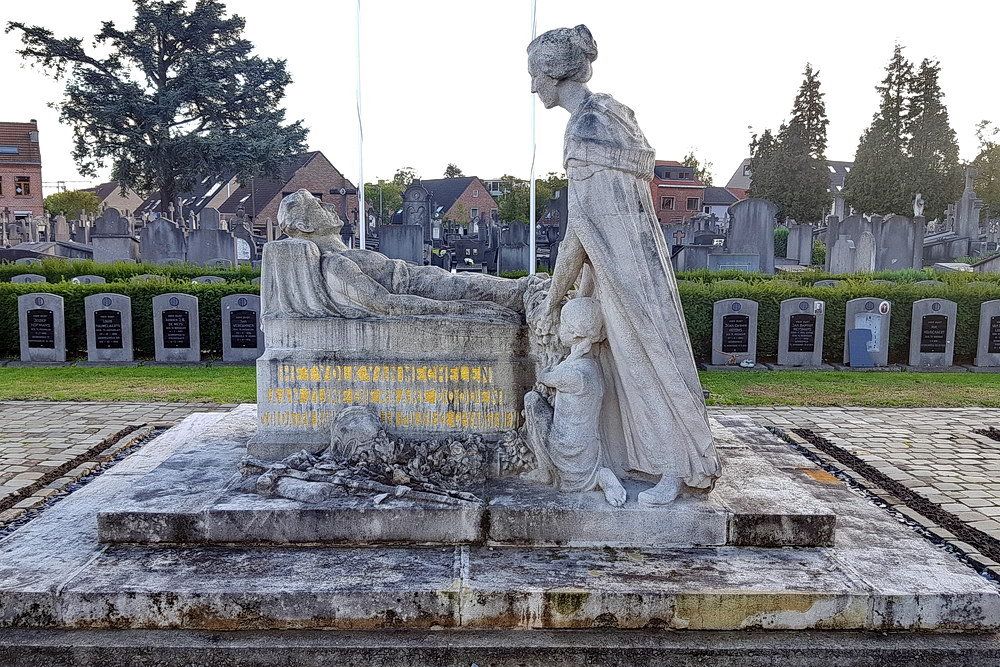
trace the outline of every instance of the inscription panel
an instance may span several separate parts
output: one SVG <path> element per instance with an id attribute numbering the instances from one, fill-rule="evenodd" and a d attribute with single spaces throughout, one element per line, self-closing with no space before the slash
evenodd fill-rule
<path id="1" fill-rule="evenodd" d="M 948 318 L 946 315 L 924 315 L 922 318 L 919 344 L 921 353 L 934 353 L 936 354 L 945 353 L 947 348 L 947 340 Z"/>
<path id="2" fill-rule="evenodd" d="M 94 312 L 94 340 L 96 349 L 120 349 L 124 348 L 123 336 L 122 313 L 116 310 L 99 310 Z"/>
<path id="3" fill-rule="evenodd" d="M 794 314 L 789 317 L 789 324 L 788 347 L 789 352 L 815 352 L 816 324 L 816 316 L 809 314 L 800 314 Z"/>
<path id="4" fill-rule="evenodd" d="M 1000 316 L 991 316 L 989 323 L 987 350 L 989 354 L 1000 354 Z"/>
<path id="5" fill-rule="evenodd" d="M 162 311 L 163 347 L 177 349 L 190 347 L 190 313 L 186 310 L 175 309 Z"/>
<path id="6" fill-rule="evenodd" d="M 252 310 L 234 310 L 229 313 L 230 335 L 230 343 L 232 348 L 250 349 L 257 348 L 259 331 L 256 312 Z"/>
<path id="7" fill-rule="evenodd" d="M 29 309 L 26 314 L 28 348 L 55 349 L 55 335 L 54 311 L 47 309 Z"/>
<path id="8" fill-rule="evenodd" d="M 722 325 L 721 348 L 722 352 L 727 353 L 745 353 L 749 351 L 750 315 L 729 314 L 722 317 Z"/>

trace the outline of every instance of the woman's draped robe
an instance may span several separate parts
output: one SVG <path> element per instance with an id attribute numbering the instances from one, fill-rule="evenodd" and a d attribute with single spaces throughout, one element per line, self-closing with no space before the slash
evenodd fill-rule
<path id="1" fill-rule="evenodd" d="M 570 180 L 568 206 L 570 225 L 567 241 L 581 244 L 589 265 L 586 278 L 600 303 L 608 337 L 599 354 L 606 387 L 601 413 L 601 435 L 608 463 L 618 472 L 630 471 L 681 478 L 688 487 L 710 488 L 721 473 L 667 246 L 655 214 L 649 186 L 655 161 L 654 154 L 638 126 L 631 110 L 607 95 L 593 94 L 572 114 L 565 134 L 565 164 Z"/>

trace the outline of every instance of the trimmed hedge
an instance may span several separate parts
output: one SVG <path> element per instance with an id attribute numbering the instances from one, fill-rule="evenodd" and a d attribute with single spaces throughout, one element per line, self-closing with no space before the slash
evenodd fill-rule
<path id="1" fill-rule="evenodd" d="M 4 262 L 0 263 L 0 282 L 10 282 L 14 276 L 31 273 L 45 276 L 50 283 L 68 282 L 75 277 L 83 275 L 94 275 L 103 277 L 109 282 L 118 282 L 127 281 L 130 277 L 145 274 L 155 274 L 164 276 L 172 280 L 190 283 L 191 279 L 205 275 L 222 277 L 231 282 L 249 281 L 260 274 L 259 270 L 246 265 L 235 268 L 220 269 L 188 264 L 173 264 L 167 265 L 148 263 L 134 263 L 124 262 L 106 263 L 83 260 L 45 259 L 41 264 L 27 265 Z"/>
<path id="2" fill-rule="evenodd" d="M 194 284 L 178 281 L 166 284 L 149 282 L 78 285 L 66 282 L 51 284 L 0 284 L 0 357 L 19 357 L 19 338 L 17 300 L 19 295 L 37 292 L 50 293 L 63 297 L 64 301 L 68 357 L 86 357 L 86 336 L 84 298 L 90 295 L 108 292 L 122 294 L 131 298 L 134 347 L 136 358 L 154 357 L 152 298 L 160 294 L 177 292 L 195 295 L 199 300 L 199 315 L 202 348 L 207 354 L 222 356 L 221 300 L 225 295 L 242 293 L 259 294 L 259 287 L 247 281 L 225 284 Z"/>
<path id="3" fill-rule="evenodd" d="M 937 296 L 959 304 L 955 350 L 956 363 L 972 362 L 976 352 L 980 303 L 1000 298 L 1000 274 L 950 273 L 919 271 L 882 272 L 868 276 L 837 276 L 815 271 L 774 276 L 733 271 L 713 272 L 705 271 L 678 272 L 680 292 L 696 358 L 709 359 L 711 352 L 713 303 L 723 298 L 746 298 L 758 302 L 758 359 L 776 359 L 780 301 L 795 297 L 813 297 L 826 302 L 824 357 L 832 362 L 842 359 L 844 340 L 844 315 L 847 300 L 869 296 L 890 301 L 893 305 L 890 332 L 890 361 L 905 363 L 908 356 L 910 316 L 913 301 Z M 259 294 L 259 286 L 249 283 L 259 272 L 251 269 L 211 270 L 196 266 L 170 265 L 103 264 L 48 260 L 41 266 L 26 266 L 0 265 L 0 276 L 31 272 L 47 276 L 49 284 L 0 284 L 0 356 L 15 357 L 19 355 L 17 296 L 34 292 L 50 292 L 65 299 L 68 356 L 84 357 L 86 352 L 84 297 L 108 291 L 131 297 L 132 301 L 135 353 L 138 358 L 153 357 L 152 296 L 172 292 L 190 293 L 198 297 L 204 352 L 221 356 L 221 298 L 232 293 Z M 76 275 L 93 274 L 119 281 L 146 272 L 171 276 L 168 283 L 111 282 L 107 284 L 77 285 L 64 281 Z M 198 275 L 220 275 L 231 282 L 224 284 L 191 284 L 190 279 Z M 811 285 L 821 279 L 843 279 L 845 283 L 835 288 L 816 288 Z M 919 286 L 912 283 L 930 278 L 944 281 L 944 286 Z M 893 280 L 894 284 L 872 284 L 873 279 Z M 974 281 L 986 281 L 993 285 L 967 285 Z M 727 279 L 741 282 L 715 283 Z"/>
<path id="4" fill-rule="evenodd" d="M 892 302 L 889 338 L 889 357 L 891 362 L 906 363 L 908 359 L 910 324 L 913 301 L 926 298 L 948 299 L 957 303 L 955 363 L 971 363 L 976 355 L 980 306 L 985 301 L 1000 299 L 1000 282 L 996 282 L 992 285 L 971 286 L 955 281 L 942 286 L 915 285 L 911 283 L 873 284 L 868 281 L 849 281 L 835 288 L 787 285 L 766 280 L 752 282 L 711 284 L 681 283 L 679 288 L 695 356 L 700 359 L 709 359 L 711 352 L 713 302 L 727 298 L 744 298 L 758 302 L 758 319 L 757 356 L 759 360 L 776 359 L 781 300 L 797 297 L 812 297 L 825 302 L 824 356 L 828 361 L 841 362 L 843 353 L 846 303 L 853 298 L 872 297 Z"/>

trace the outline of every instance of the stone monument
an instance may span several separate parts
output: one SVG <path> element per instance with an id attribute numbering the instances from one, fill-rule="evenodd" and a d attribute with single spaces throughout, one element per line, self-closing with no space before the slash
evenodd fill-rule
<path id="1" fill-rule="evenodd" d="M 129 363 L 133 362 L 133 345 L 131 299 L 125 295 L 110 293 L 89 295 L 84 299 L 86 323 L 88 362 L 106 364 Z"/>
<path id="2" fill-rule="evenodd" d="M 65 322 L 63 297 L 47 293 L 31 293 L 18 296 L 18 312 L 21 362 L 66 362 Z"/>
<path id="3" fill-rule="evenodd" d="M 930 298 L 913 301 L 910 333 L 909 364 L 914 367 L 929 367 L 940 368 L 952 366 L 953 358 L 957 311 L 957 303 L 944 299 Z"/>
<path id="4" fill-rule="evenodd" d="M 713 306 L 712 366 L 725 366 L 738 367 L 744 363 L 756 365 L 757 331 L 757 318 L 758 304 L 752 300 L 733 298 L 716 301 Z"/>
<path id="5" fill-rule="evenodd" d="M 198 298 L 192 295 L 179 293 L 169 293 L 155 296 L 152 300 L 153 309 L 154 345 L 155 360 L 159 363 L 198 363 L 201 359 L 200 332 Z"/>
<path id="6" fill-rule="evenodd" d="M 854 330 L 865 330 L 871 333 L 865 347 L 875 366 L 886 366 L 888 362 L 888 341 L 891 312 L 891 305 L 889 301 L 873 297 L 865 297 L 849 300 L 846 305 L 845 326 L 845 342 L 843 362 L 855 367 L 850 358 L 850 332 Z"/>
<path id="7" fill-rule="evenodd" d="M 223 362 L 246 362 L 255 361 L 264 353 L 264 337 L 260 327 L 260 297 L 252 294 L 235 294 L 226 296 L 221 299 L 222 316 Z"/>
<path id="8" fill-rule="evenodd" d="M 778 353 L 778 366 L 821 366 L 823 362 L 823 343 L 825 312 L 825 305 L 824 301 L 808 298 L 794 298 L 783 300 L 780 305 Z"/>

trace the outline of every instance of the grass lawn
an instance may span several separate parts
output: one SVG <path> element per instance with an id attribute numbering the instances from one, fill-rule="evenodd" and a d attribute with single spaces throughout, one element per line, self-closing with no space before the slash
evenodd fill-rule
<path id="1" fill-rule="evenodd" d="M 879 372 L 751 371 L 715 371 L 701 373 L 702 384 L 713 393 L 708 404 L 757 406 L 780 405 L 896 407 L 1000 407 L 1000 374 Z M 251 367 L 168 367 L 100 368 L 72 367 L 32 368 L 0 368 L 0 400 L 48 400 L 233 403 L 255 401 L 255 370 Z"/>
<path id="2" fill-rule="evenodd" d="M 712 392 L 708 405 L 772 406 L 776 405 L 886 407 L 1000 407 L 1000 374 L 950 373 L 818 371 L 711 371 L 700 373 L 703 386 Z"/>

